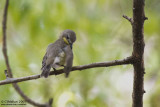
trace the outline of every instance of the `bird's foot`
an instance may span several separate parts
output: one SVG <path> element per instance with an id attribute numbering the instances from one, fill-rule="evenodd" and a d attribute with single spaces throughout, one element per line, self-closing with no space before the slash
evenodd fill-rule
<path id="1" fill-rule="evenodd" d="M 57 69 L 53 68 L 54 72 L 56 72 L 56 70 Z"/>

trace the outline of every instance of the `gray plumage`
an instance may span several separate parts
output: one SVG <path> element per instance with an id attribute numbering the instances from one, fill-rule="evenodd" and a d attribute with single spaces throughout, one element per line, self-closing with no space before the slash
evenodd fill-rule
<path id="1" fill-rule="evenodd" d="M 42 69 L 41 78 L 43 75 L 46 79 L 49 75 L 51 67 L 55 70 L 57 68 L 61 66 L 64 66 L 64 71 L 66 74 L 66 76 L 67 78 L 72 67 L 73 59 L 72 45 L 76 40 L 76 35 L 74 31 L 70 30 L 64 30 L 61 34 L 58 40 L 53 43 L 49 44 L 47 48 L 45 56 L 43 57 L 42 66 L 41 71 Z M 65 38 L 67 41 L 67 42 L 63 39 Z"/>

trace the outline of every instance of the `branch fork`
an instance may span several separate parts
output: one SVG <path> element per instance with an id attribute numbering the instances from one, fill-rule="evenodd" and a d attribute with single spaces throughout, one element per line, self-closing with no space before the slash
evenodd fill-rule
<path id="1" fill-rule="evenodd" d="M 129 21 L 131 24 L 132 26 L 133 22 L 133 19 L 128 17 L 129 16 L 123 15 L 122 17 Z"/>

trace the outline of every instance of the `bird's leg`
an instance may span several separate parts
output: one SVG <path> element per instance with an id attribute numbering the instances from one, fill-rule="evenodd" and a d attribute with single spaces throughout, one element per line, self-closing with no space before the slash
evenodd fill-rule
<path id="1" fill-rule="evenodd" d="M 54 71 L 55 73 L 56 71 L 57 70 L 53 67 L 52 67 Z"/>

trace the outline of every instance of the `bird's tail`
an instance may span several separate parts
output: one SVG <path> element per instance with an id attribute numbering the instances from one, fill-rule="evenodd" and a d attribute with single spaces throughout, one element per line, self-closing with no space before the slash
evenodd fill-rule
<path id="1" fill-rule="evenodd" d="M 48 66 L 44 66 L 40 69 L 42 70 L 41 77 L 43 77 L 47 78 L 49 75 L 51 67 L 50 65 L 46 65 Z"/>

